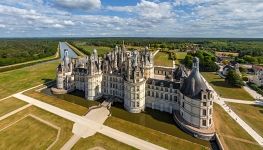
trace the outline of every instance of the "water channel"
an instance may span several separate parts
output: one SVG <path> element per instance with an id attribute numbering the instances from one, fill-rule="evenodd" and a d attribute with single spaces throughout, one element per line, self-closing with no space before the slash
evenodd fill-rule
<path id="1" fill-rule="evenodd" d="M 64 50 L 67 49 L 68 51 L 68 56 L 71 58 L 76 58 L 79 56 L 64 42 L 59 42 L 60 51 L 61 59 L 61 61 L 64 57 Z"/>

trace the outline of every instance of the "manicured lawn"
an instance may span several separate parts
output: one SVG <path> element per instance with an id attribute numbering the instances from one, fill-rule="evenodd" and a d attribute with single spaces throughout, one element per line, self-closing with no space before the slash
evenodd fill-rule
<path id="1" fill-rule="evenodd" d="M 10 95 L 15 93 L 40 84 L 44 83 L 48 81 L 54 80 L 55 76 L 56 68 L 58 64 L 58 61 L 51 61 L 53 62 L 48 62 L 35 65 L 28 67 L 23 68 L 10 71 L 6 72 L 0 73 L 0 98 L 3 98 Z"/>
<path id="2" fill-rule="evenodd" d="M 187 54 L 186 52 L 176 52 L 176 58 L 177 60 L 181 60 L 185 58 Z"/>
<path id="3" fill-rule="evenodd" d="M 130 146 L 120 142 L 116 140 L 103 135 L 98 133 L 94 134 L 96 135 L 83 139 L 85 138 L 82 138 L 74 145 L 73 150 L 86 150 L 95 147 L 99 147 L 103 148 L 107 150 L 132 150 L 136 149 Z"/>
<path id="4" fill-rule="evenodd" d="M 205 78 L 221 97 L 234 99 L 247 100 L 254 100 L 253 97 L 242 88 L 240 88 L 234 87 L 226 83 L 223 78 L 222 78 L 214 72 L 202 72 L 203 77 Z"/>
<path id="5" fill-rule="evenodd" d="M 69 111 L 78 115 L 83 115 L 89 110 L 86 107 L 72 103 L 62 99 L 57 98 L 54 96 L 50 96 L 43 93 L 37 92 L 33 90 L 31 90 L 24 93 L 24 94 L 31 97 L 35 98 L 44 102 L 52 105 L 58 107 L 67 111 Z"/>
<path id="6" fill-rule="evenodd" d="M 35 149 L 46 149 L 54 140 L 54 138 L 57 134 L 57 129 L 55 129 L 41 122 L 37 121 L 31 119 L 31 120 L 24 122 L 17 122 L 19 123 L 6 129 L 6 133 L 2 131 L 0 133 L 0 139 L 1 143 L 0 145 L 0 149 L 30 149 L 28 150 Z M 29 114 L 35 115 L 36 116 L 57 126 L 61 128 L 60 133 L 59 139 L 56 143 L 51 149 L 59 149 L 70 139 L 73 134 L 72 133 L 73 122 L 69 121 L 58 116 L 38 108 L 32 106 L 15 114 L 1 121 L 0 122 L 0 129 L 1 129 L 18 120 Z M 2 144 L 4 140 L 7 144 Z M 56 131 L 54 135 L 54 130 Z"/>
<path id="7" fill-rule="evenodd" d="M 0 132 L 0 139 L 1 143 L 0 145 L 0 149 L 17 149 L 15 148 L 24 149 L 29 149 L 27 150 L 34 149 L 44 149 L 48 147 L 55 141 L 58 130 L 47 125 L 29 116 L 9 127 L 1 131 Z"/>
<path id="8" fill-rule="evenodd" d="M 158 52 L 154 57 L 154 65 L 160 66 L 164 66 L 171 67 L 173 66 L 173 61 L 169 59 L 168 60 L 169 56 L 167 53 L 163 52 Z"/>
<path id="9" fill-rule="evenodd" d="M 222 143 L 225 148 L 231 150 L 238 150 L 242 149 L 246 150 L 255 149 L 259 149 L 261 148 L 251 136 L 228 115 L 218 104 L 214 103 L 214 119 L 215 127 L 216 131 L 219 136 Z"/>
<path id="10" fill-rule="evenodd" d="M 247 123 L 258 133 L 262 136 L 263 136 L 263 106 L 251 105 L 242 104 L 234 103 L 228 103 L 228 105 L 232 108 L 234 112 L 238 114 L 239 118 L 240 117 Z"/>
<path id="11" fill-rule="evenodd" d="M 0 101 L 0 116 L 2 116 L 19 108 L 27 104 L 26 102 L 20 100 L 13 97 L 10 97 L 10 98 Z"/>
<path id="12" fill-rule="evenodd" d="M 104 124 L 108 126 L 116 129 L 134 136 L 147 141 L 158 145 L 168 149 L 175 149 L 182 150 L 180 149 L 188 150 L 186 149 L 193 150 L 205 149 L 206 148 L 198 144 L 193 143 L 189 141 L 178 138 L 177 137 L 166 134 L 140 125 L 114 117 L 109 117 Z"/>

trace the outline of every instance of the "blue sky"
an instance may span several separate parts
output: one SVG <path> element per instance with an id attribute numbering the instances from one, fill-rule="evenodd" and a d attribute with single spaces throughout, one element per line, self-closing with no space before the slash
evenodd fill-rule
<path id="1" fill-rule="evenodd" d="M 114 36 L 121 37 L 218 37 L 263 38 L 263 0 L 165 0 L 74 0 L 0 0 L 0 37 L 92 37 L 110 37 Z"/>

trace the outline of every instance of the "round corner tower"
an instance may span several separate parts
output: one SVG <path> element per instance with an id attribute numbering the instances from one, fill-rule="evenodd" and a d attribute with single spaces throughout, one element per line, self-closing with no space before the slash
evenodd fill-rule
<path id="1" fill-rule="evenodd" d="M 143 75 L 142 69 L 139 66 L 138 59 L 138 53 L 139 52 L 136 51 L 132 52 L 132 55 L 127 57 L 127 72 L 126 79 L 124 82 L 124 105 L 125 109 L 132 113 L 139 113 L 145 109 L 145 87 L 146 81 Z"/>

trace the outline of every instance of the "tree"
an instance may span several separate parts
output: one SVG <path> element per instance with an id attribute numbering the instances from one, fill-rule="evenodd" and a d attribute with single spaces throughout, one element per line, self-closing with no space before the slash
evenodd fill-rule
<path id="1" fill-rule="evenodd" d="M 244 86 L 244 84 L 243 80 L 239 74 L 234 70 L 230 70 L 226 76 L 225 81 L 229 84 L 233 86 L 238 87 Z"/>
<path id="2" fill-rule="evenodd" d="M 184 60 L 183 61 L 183 62 L 187 68 L 192 68 L 192 61 L 193 57 L 192 56 L 187 54 Z"/>

